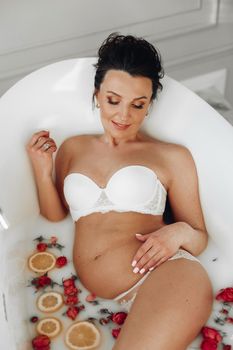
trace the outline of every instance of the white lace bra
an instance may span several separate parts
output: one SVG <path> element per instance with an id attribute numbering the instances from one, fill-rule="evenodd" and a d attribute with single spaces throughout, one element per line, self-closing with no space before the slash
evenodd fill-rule
<path id="1" fill-rule="evenodd" d="M 80 173 L 71 173 L 66 176 L 64 180 L 64 196 L 70 208 L 71 215 L 74 221 L 77 221 L 81 216 L 85 216 L 95 212 L 105 213 L 111 211 L 123 212 L 130 211 L 155 215 L 162 215 L 165 208 L 167 192 L 165 188 L 153 170 L 145 166 L 139 165 L 131 165 L 121 168 L 113 174 L 104 188 L 98 186 L 92 179 L 85 175 Z"/>

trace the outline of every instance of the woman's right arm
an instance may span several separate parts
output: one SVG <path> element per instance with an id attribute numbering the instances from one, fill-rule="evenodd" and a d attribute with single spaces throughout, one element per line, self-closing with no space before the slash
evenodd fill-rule
<path id="1" fill-rule="evenodd" d="M 68 210 L 64 203 L 54 182 L 52 177 L 53 169 L 53 153 L 56 151 L 57 147 L 53 139 L 49 137 L 49 131 L 41 131 L 36 133 L 35 133 L 29 141 L 26 148 L 31 161 L 34 173 L 36 184 L 39 203 L 40 211 L 41 215 L 51 221 L 59 221 L 65 218 L 68 212 Z"/>

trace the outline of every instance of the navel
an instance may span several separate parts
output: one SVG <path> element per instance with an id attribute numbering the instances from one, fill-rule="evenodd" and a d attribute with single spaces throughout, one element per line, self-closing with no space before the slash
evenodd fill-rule
<path id="1" fill-rule="evenodd" d="M 100 256 L 101 258 L 101 254 L 96 256 L 95 255 L 94 260 L 97 260 Z"/>

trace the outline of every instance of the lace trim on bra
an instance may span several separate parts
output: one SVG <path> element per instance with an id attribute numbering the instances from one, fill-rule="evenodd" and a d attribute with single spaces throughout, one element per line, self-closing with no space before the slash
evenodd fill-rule
<path id="1" fill-rule="evenodd" d="M 157 175 L 153 170 L 148 167 L 140 165 L 130 165 L 119 169 L 111 176 L 107 183 L 106 187 L 102 188 L 94 181 L 89 177 L 81 173 L 71 173 L 66 176 L 65 181 L 71 176 L 75 176 L 77 174 L 86 178 L 95 183 L 97 187 L 101 190 L 99 197 L 93 205 L 93 206 L 89 208 L 79 209 L 75 209 L 70 206 L 70 210 L 73 220 L 76 221 L 82 216 L 85 216 L 95 212 L 99 212 L 104 213 L 111 211 L 123 212 L 130 211 L 148 214 L 157 215 L 162 215 L 164 211 L 166 202 L 167 191 L 163 184 L 160 181 Z M 136 205 L 118 204 L 114 204 L 109 198 L 107 194 L 108 192 L 108 187 L 111 181 L 116 174 L 126 169 L 136 167 L 145 168 L 151 172 L 153 172 L 153 174 L 156 178 L 157 181 L 155 186 L 154 191 L 151 196 L 146 202 Z"/>
<path id="2" fill-rule="evenodd" d="M 166 202 L 166 193 L 163 188 L 158 182 L 153 196 L 148 203 L 138 205 L 138 206 L 118 206 L 111 202 L 103 189 L 100 196 L 94 205 L 90 208 L 76 211 L 71 209 L 71 214 L 75 221 L 79 219 L 81 216 L 85 216 L 92 213 L 97 212 L 105 213 L 113 210 L 118 212 L 122 212 L 131 211 L 147 214 L 158 215 L 162 215 L 164 211 Z"/>

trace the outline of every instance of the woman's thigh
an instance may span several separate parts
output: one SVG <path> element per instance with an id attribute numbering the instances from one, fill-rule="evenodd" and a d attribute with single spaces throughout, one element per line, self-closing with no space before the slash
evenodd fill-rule
<path id="1" fill-rule="evenodd" d="M 127 349 L 142 350 L 184 350 L 198 334 L 201 328 L 207 321 L 211 312 L 213 300 L 213 293 L 211 284 L 208 275 L 200 263 L 181 258 L 176 260 L 167 261 L 161 265 L 151 273 L 139 289 L 137 295 L 114 346 L 112 350 L 123 350 Z"/>

